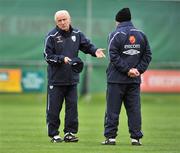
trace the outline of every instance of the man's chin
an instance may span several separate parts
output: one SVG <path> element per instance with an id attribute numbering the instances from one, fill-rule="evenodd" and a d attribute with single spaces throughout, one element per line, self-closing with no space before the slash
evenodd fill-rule
<path id="1" fill-rule="evenodd" d="M 69 28 L 60 28 L 64 31 L 69 31 Z"/>

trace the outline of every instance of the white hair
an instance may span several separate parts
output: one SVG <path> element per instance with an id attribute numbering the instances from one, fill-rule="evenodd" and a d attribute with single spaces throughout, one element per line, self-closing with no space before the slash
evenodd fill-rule
<path id="1" fill-rule="evenodd" d="M 67 15 L 69 18 L 70 19 L 71 18 L 69 12 L 66 10 L 59 10 L 61 11 L 57 11 L 54 16 L 54 19 L 56 23 L 56 19 L 58 15 L 63 14 Z"/>

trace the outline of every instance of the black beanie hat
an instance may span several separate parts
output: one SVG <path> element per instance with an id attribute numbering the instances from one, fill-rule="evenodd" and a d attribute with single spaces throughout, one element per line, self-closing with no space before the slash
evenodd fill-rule
<path id="1" fill-rule="evenodd" d="M 117 22 L 130 21 L 131 19 L 131 13 L 129 8 L 124 8 L 120 10 L 116 15 L 115 19 Z"/>

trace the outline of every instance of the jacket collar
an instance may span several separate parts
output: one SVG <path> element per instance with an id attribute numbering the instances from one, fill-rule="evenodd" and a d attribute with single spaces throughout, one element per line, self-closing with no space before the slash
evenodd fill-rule
<path id="1" fill-rule="evenodd" d="M 129 26 L 133 26 L 132 22 L 130 21 L 124 21 L 126 22 L 122 22 L 117 25 L 117 29 L 118 28 Z"/>
<path id="2" fill-rule="evenodd" d="M 73 30 L 72 26 L 70 24 L 70 28 L 69 31 L 65 31 L 61 29 L 57 26 L 56 25 L 56 29 L 62 36 L 66 37 L 70 36 Z"/>

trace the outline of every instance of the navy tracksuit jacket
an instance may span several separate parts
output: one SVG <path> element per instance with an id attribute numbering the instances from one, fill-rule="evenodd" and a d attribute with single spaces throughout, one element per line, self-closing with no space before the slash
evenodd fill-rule
<path id="1" fill-rule="evenodd" d="M 140 94 L 140 86 L 141 80 L 140 76 L 134 78 L 128 77 L 128 71 L 132 68 L 136 68 L 141 74 L 145 72 L 151 60 L 151 52 L 148 41 L 144 33 L 135 28 L 131 22 L 132 21 L 126 21 L 128 22 L 123 22 L 118 25 L 115 31 L 110 34 L 109 39 L 109 45 L 108 49 L 110 61 L 107 70 L 107 106 L 105 116 L 105 127 L 104 136 L 110 138 L 115 138 L 117 135 L 118 126 L 119 122 L 119 116 L 121 108 L 122 103 L 124 100 L 124 106 L 125 106 L 128 118 L 128 125 L 131 139 L 132 138 L 140 139 L 143 135 L 141 131 L 141 127 Z"/>
<path id="2" fill-rule="evenodd" d="M 58 130 L 60 123 L 59 115 L 62 108 L 63 101 L 65 100 L 65 123 L 64 132 L 66 133 L 68 132 L 77 133 L 78 129 L 78 122 L 77 101 L 77 84 L 79 81 L 79 74 L 72 71 L 70 64 L 64 64 L 64 57 L 68 57 L 72 59 L 72 58 L 77 57 L 80 50 L 87 54 L 92 54 L 90 55 L 95 56 L 95 52 L 97 49 L 85 36 L 82 32 L 77 29 L 70 27 L 70 31 L 66 32 L 56 27 L 46 36 L 45 43 L 44 57 L 48 64 L 48 87 L 47 92 L 48 90 L 47 101 L 47 118 L 48 136 L 52 137 L 59 134 Z"/>
<path id="3" fill-rule="evenodd" d="M 97 49 L 94 45 L 90 43 L 90 42 L 85 36 L 82 32 L 77 29 L 70 28 L 70 32 L 66 32 L 56 27 L 46 36 L 45 44 L 44 57 L 48 64 L 48 84 L 51 85 L 70 85 L 77 84 L 79 81 L 79 74 L 72 71 L 71 66 L 68 64 L 64 64 L 63 60 L 65 56 L 70 57 L 68 58 L 73 58 L 78 56 L 79 50 L 83 51 L 86 54 L 91 54 L 91 55 L 96 57 L 95 52 Z"/>

